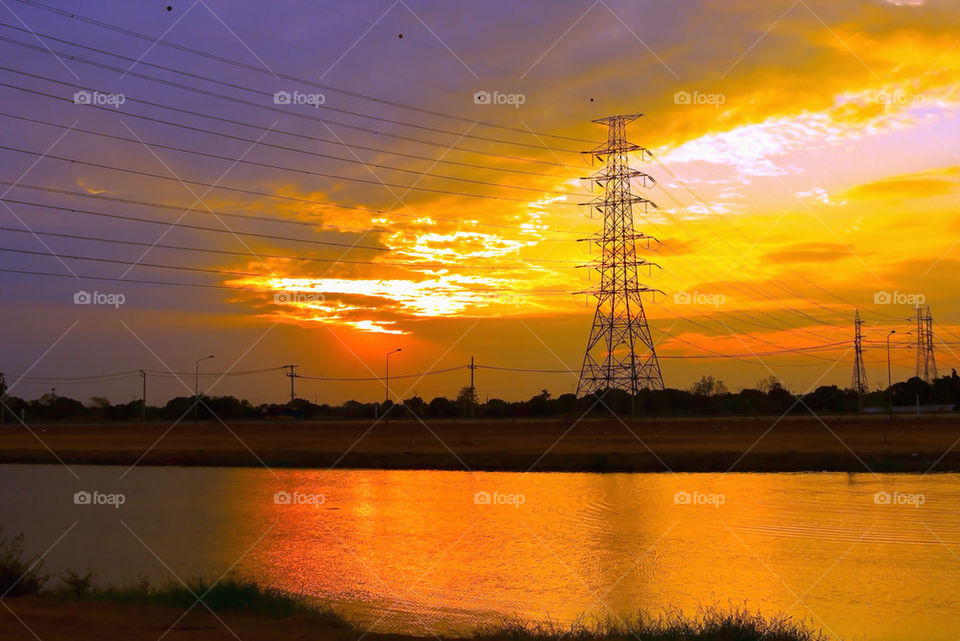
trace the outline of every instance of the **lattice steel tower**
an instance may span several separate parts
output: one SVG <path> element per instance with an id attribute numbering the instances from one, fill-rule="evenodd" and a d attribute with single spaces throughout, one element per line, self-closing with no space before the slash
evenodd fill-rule
<path id="1" fill-rule="evenodd" d="M 915 375 L 928 383 L 938 378 L 938 374 L 934 357 L 933 331 L 932 326 L 933 320 L 929 305 L 924 308 L 919 306 L 915 309 L 916 331 L 916 370 Z"/>
<path id="2" fill-rule="evenodd" d="M 595 160 L 605 161 L 603 168 L 587 180 L 603 189 L 603 195 L 586 204 L 603 214 L 603 228 L 600 233 L 584 240 L 597 244 L 601 251 L 599 259 L 590 265 L 600 274 L 600 287 L 592 292 L 597 300 L 597 308 L 585 352 L 577 390 L 577 396 L 614 389 L 619 389 L 633 394 L 642 389 L 664 389 L 663 379 L 641 299 L 642 293 L 656 291 L 639 283 L 637 266 L 654 265 L 636 256 L 636 240 L 646 241 L 648 250 L 651 237 L 634 231 L 633 206 L 638 205 L 645 213 L 656 204 L 644 197 L 632 195 L 631 180 L 636 179 L 646 189 L 656 184 L 651 176 L 629 167 L 629 154 L 637 154 L 643 160 L 650 160 L 649 150 L 626 141 L 625 126 L 642 115 L 631 114 L 603 118 L 592 121 L 608 127 L 608 142 L 588 152 Z"/>
<path id="3" fill-rule="evenodd" d="M 863 356 L 863 346 L 862 342 L 863 336 L 861 327 L 865 321 L 861 320 L 859 310 L 856 310 L 855 319 L 855 360 L 852 378 L 852 388 L 860 395 L 868 393 L 868 385 L 867 378 Z"/>

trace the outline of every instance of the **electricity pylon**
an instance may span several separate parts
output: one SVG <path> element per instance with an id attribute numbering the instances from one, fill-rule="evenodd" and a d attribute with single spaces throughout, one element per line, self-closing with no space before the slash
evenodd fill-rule
<path id="1" fill-rule="evenodd" d="M 867 376 L 863 356 L 863 346 L 862 341 L 863 337 L 861 328 L 864 322 L 861 318 L 858 310 L 856 310 L 855 319 L 855 360 L 852 378 L 852 387 L 859 395 L 866 394 L 868 390 Z"/>
<path id="2" fill-rule="evenodd" d="M 617 389 L 635 394 L 642 389 L 663 389 L 664 385 L 658 360 L 641 299 L 643 293 L 657 291 L 640 284 L 637 266 L 657 266 L 636 256 L 636 240 L 646 241 L 648 250 L 651 237 L 634 231 L 633 204 L 639 205 L 645 214 L 656 204 L 644 197 L 632 195 L 631 180 L 636 178 L 644 188 L 650 188 L 656 183 L 651 176 L 629 167 L 629 154 L 636 154 L 643 160 L 650 160 L 649 150 L 626 141 L 625 126 L 642 115 L 631 114 L 607 117 L 592 121 L 609 127 L 607 142 L 588 152 L 594 159 L 604 161 L 604 167 L 587 179 L 603 189 L 603 195 L 586 204 L 603 214 L 603 228 L 600 233 L 584 240 L 594 243 L 600 247 L 600 258 L 590 265 L 600 273 L 600 287 L 591 293 L 597 298 L 596 312 L 586 348 L 577 389 L 577 396 Z"/>
<path id="3" fill-rule="evenodd" d="M 934 357 L 933 328 L 933 321 L 929 304 L 924 308 L 919 306 L 915 309 L 916 333 L 916 365 L 915 376 L 922 379 L 928 383 L 938 378 L 938 374 Z"/>

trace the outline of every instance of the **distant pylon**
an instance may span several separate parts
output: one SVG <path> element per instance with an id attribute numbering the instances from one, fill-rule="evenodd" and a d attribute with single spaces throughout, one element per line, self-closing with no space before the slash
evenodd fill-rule
<path id="1" fill-rule="evenodd" d="M 631 193 L 631 179 L 637 179 L 646 188 L 652 187 L 656 183 L 651 176 L 629 167 L 629 153 L 638 154 L 643 161 L 650 158 L 649 150 L 626 141 L 625 126 L 642 115 L 632 114 L 607 117 L 592 121 L 608 127 L 607 143 L 587 152 L 595 159 L 605 161 L 602 169 L 587 179 L 604 190 L 602 196 L 586 204 L 603 214 L 603 231 L 585 240 L 598 244 L 601 257 L 590 265 L 600 273 L 600 287 L 592 292 L 597 300 L 596 312 L 586 348 L 577 389 L 577 396 L 616 389 L 635 394 L 642 389 L 664 389 L 663 380 L 653 340 L 647 322 L 641 298 L 642 293 L 657 291 L 640 284 L 637 273 L 638 265 L 656 266 L 636 256 L 636 240 L 646 241 L 648 250 L 651 237 L 634 232 L 633 205 L 638 204 L 645 213 L 656 203 Z"/>
<path id="2" fill-rule="evenodd" d="M 929 383 L 939 377 L 938 376 L 934 355 L 933 330 L 933 321 L 929 304 L 925 308 L 920 306 L 915 309 L 916 332 L 916 363 L 915 376 Z"/>
<path id="3" fill-rule="evenodd" d="M 868 390 L 867 376 L 863 357 L 862 326 L 864 322 L 861 318 L 858 310 L 856 310 L 855 319 L 855 360 L 852 378 L 852 388 L 859 394 L 866 394 Z"/>

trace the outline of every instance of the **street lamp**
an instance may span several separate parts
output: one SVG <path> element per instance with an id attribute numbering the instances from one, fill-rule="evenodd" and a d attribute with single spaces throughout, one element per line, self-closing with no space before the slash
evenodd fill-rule
<path id="1" fill-rule="evenodd" d="M 886 338 L 887 352 L 888 376 L 888 397 L 889 417 L 892 421 L 893 416 L 892 395 L 891 365 L 890 348 L 890 337 L 897 332 L 893 328 L 888 334 Z M 887 443 L 887 429 L 885 425 L 884 432 L 884 443 Z"/>
<path id="2" fill-rule="evenodd" d="M 195 362 L 195 393 L 194 416 L 194 423 L 197 423 L 198 419 L 198 409 L 200 396 L 199 389 L 199 363 L 204 360 L 213 359 L 215 355 L 210 355 L 197 359 Z"/>
<path id="3" fill-rule="evenodd" d="M 385 372 L 385 399 L 384 410 L 388 412 L 386 403 L 389 402 L 389 359 L 392 354 L 403 351 L 401 347 L 387 353 L 385 359 L 386 363 Z"/>

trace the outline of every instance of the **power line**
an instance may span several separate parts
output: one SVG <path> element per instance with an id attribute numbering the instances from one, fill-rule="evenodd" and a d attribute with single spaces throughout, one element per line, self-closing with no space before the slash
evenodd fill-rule
<path id="1" fill-rule="evenodd" d="M 387 248 L 340 242 L 315 240 L 285 236 L 281 236 L 200 226 L 184 223 L 142 218 L 75 208 L 12 199 L 3 197 L 0 202 L 11 203 L 91 216 L 105 217 L 149 224 L 154 224 L 185 229 L 268 239 L 328 246 L 343 247 L 351 249 L 362 249 L 374 251 L 388 251 Z"/>
<path id="2" fill-rule="evenodd" d="M 26 275 L 33 275 L 58 278 L 65 278 L 73 280 L 82 280 L 125 283 L 126 284 L 142 284 L 168 286 L 173 286 L 244 291 L 269 294 L 274 293 L 274 289 L 267 289 L 216 284 L 191 283 L 112 277 L 95 276 L 76 274 L 66 274 L 58 272 L 45 272 L 41 271 L 10 268 L 0 268 L 0 273 L 10 273 Z"/>
<path id="3" fill-rule="evenodd" d="M 555 177 L 555 174 L 546 173 L 488 165 L 483 165 L 441 158 L 437 158 L 351 143 L 347 145 L 344 141 L 316 136 L 303 132 L 297 132 L 275 127 L 270 129 L 270 133 L 285 135 L 290 137 L 343 147 L 413 159 L 422 160 L 432 163 L 457 166 L 466 168 L 543 177 Z M 152 107 L 262 131 L 264 128 L 260 125 L 138 98 L 126 95 L 127 102 L 134 102 Z M 75 89 L 94 91 L 89 87 L 75 83 L 59 80 L 0 65 L 0 70 Z M 227 137 L 233 136 L 183 124 L 178 124 L 125 110 L 124 115 L 144 120 Z M 66 102 L 72 104 L 72 100 L 56 95 L 7 83 L 0 83 L 1 86 Z M 85 108 L 95 109 L 110 113 L 116 111 L 111 107 L 89 104 Z M 561 167 L 560 163 L 544 163 L 538 160 L 527 159 L 531 162 Z"/>
<path id="4" fill-rule="evenodd" d="M 651 153 L 651 157 L 675 180 L 706 208 L 709 213 L 735 231 L 742 237 L 746 238 L 727 217 L 715 213 L 706 200 L 690 187 L 657 157 Z M 807 278 L 801 273 L 796 273 L 805 283 L 848 306 L 852 307 L 851 303 L 839 296 L 834 292 Z M 799 310 L 790 309 L 818 324 L 832 325 L 838 329 L 842 326 L 825 322 L 815 318 Z M 872 314 L 894 320 L 902 320 L 900 317 L 874 310 L 869 310 Z M 796 296 L 801 294 L 782 282 L 772 281 L 776 285 Z M 658 184 L 664 193 L 680 207 L 685 206 L 660 184 Z M 808 297 L 812 304 L 832 313 L 833 310 L 817 301 Z M 684 225 L 683 221 L 671 216 L 661 209 L 662 214 L 668 216 L 675 224 Z M 760 292 L 765 298 L 774 301 L 773 297 L 764 293 Z M 754 289 L 743 281 L 738 281 L 742 285 L 751 289 Z M 807 333 L 813 333 L 788 323 L 790 325 Z M 698 233 L 698 238 L 703 238 L 702 233 Z M 782 264 L 779 260 L 773 259 L 778 264 Z"/>
<path id="5" fill-rule="evenodd" d="M 172 205 L 161 203 L 108 196 L 96 193 L 65 190 L 56 188 L 31 185 L 23 183 L 0 180 L 0 185 L 6 185 L 14 189 L 26 189 L 77 197 L 87 198 L 110 202 L 114 202 L 182 212 L 190 210 L 192 206 L 182 205 Z M 320 223 L 298 220 L 287 218 L 281 218 L 257 215 L 251 215 L 207 209 L 196 209 L 191 213 L 249 220 L 259 222 L 271 222 L 312 227 L 316 226 Z"/>
<path id="6" fill-rule="evenodd" d="M 704 324 L 678 313 L 674 308 L 672 312 L 686 322 L 694 325 L 709 332 L 714 330 Z M 792 331 L 799 328 L 792 328 L 788 330 L 782 330 L 778 327 L 775 327 L 747 320 L 743 320 L 742 322 L 760 327 L 764 329 L 780 331 Z M 755 335 L 750 335 L 753 339 L 764 344 L 775 348 L 779 348 L 779 346 Z M 697 348 L 697 346 L 668 332 L 662 332 L 672 336 L 675 339 Z M 806 355 L 812 358 L 825 361 L 832 362 L 832 359 L 823 358 L 813 355 Z M 804 332 L 819 338 L 823 338 L 816 334 L 809 332 Z M 721 321 L 719 322 L 732 332 L 734 331 Z M 731 313 L 724 313 L 724 314 L 732 317 Z"/>
<path id="7" fill-rule="evenodd" d="M 121 136 L 8 113 L 0 112 L 0 116 L 15 119 L 124 142 L 143 145 L 149 148 L 158 148 L 236 163 L 311 175 L 345 181 L 399 189 L 407 191 L 411 190 L 473 198 L 526 203 L 530 200 L 489 195 L 469 193 L 390 183 L 381 181 L 344 176 L 300 168 L 283 166 L 188 149 L 160 143 Z M 462 179 L 469 182 L 509 189 L 514 189 L 539 193 L 581 197 L 586 195 L 531 187 L 513 186 L 490 182 Z M 460 180 L 454 177 L 438 176 L 445 179 Z M 361 161 L 352 161 L 362 165 L 366 164 Z M 575 203 L 554 203 L 558 204 L 577 204 Z M 256 139 L 248 142 L 257 143 Z M 410 173 L 419 173 L 411 170 Z"/>
<path id="8" fill-rule="evenodd" d="M 743 280 L 737 279 L 735 282 L 743 288 L 752 292 L 767 300 L 774 302 L 779 302 L 775 297 Z M 839 329 L 839 325 L 825 322 L 810 315 L 798 309 L 791 308 L 790 311 L 794 312 L 815 323 L 822 325 L 831 325 Z M 687 228 L 686 224 L 679 218 L 670 214 L 665 210 L 659 209 L 659 213 L 667 218 L 677 226 Z M 680 207 L 684 205 L 659 183 L 656 184 L 661 190 Z M 795 296 L 800 296 L 798 292 L 785 284 L 778 282 L 776 286 Z M 812 299 L 812 304 L 832 313 L 835 311 Z M 727 225 L 739 233 L 738 229 L 729 222 L 726 217 L 720 217 Z M 714 213 L 706 201 L 700 201 L 710 213 Z M 757 313 L 773 318 L 772 314 L 757 309 Z M 701 240 L 705 238 L 702 230 L 698 230 L 697 239 Z M 660 165 L 676 178 L 675 174 L 658 161 Z M 646 222 L 655 228 L 659 227 L 650 221 Z M 799 326 L 787 324 L 793 327 L 805 331 Z M 838 298 L 844 304 L 849 305 L 849 303 Z M 701 260 L 700 264 L 707 264 Z M 749 269 L 744 266 L 744 270 Z"/>
<path id="9" fill-rule="evenodd" d="M 220 372 L 202 372 L 198 373 L 194 371 L 188 372 L 178 372 L 166 370 L 158 370 L 144 369 L 143 371 L 155 376 L 168 377 L 193 376 L 208 377 L 217 377 L 244 376 L 265 373 L 277 372 L 284 369 L 284 366 L 276 366 L 274 367 L 257 369 L 255 370 Z"/>
<path id="10" fill-rule="evenodd" d="M 391 375 L 390 379 L 398 379 L 413 378 L 456 371 L 468 368 L 468 365 L 462 365 L 453 367 L 416 373 L 401 375 Z M 378 377 L 369 377 L 351 378 L 315 376 L 298 375 L 298 378 L 310 380 L 327 381 L 350 381 L 354 382 L 367 381 L 375 381 L 382 382 L 384 378 Z"/>
<path id="11" fill-rule="evenodd" d="M 812 320 L 812 317 L 811 318 Z M 819 321 L 818 320 L 818 322 L 819 322 Z"/>
<path id="12" fill-rule="evenodd" d="M 731 354 L 725 354 L 696 344 L 681 338 L 668 331 L 662 330 L 660 331 L 675 340 L 697 349 L 708 352 L 714 356 L 704 357 L 705 358 L 730 358 L 747 362 L 755 362 L 756 357 L 767 355 L 774 355 L 784 353 L 795 353 L 806 357 L 834 362 L 834 359 L 825 359 L 815 354 L 805 353 L 808 351 L 814 351 L 814 347 L 819 351 L 821 349 L 833 349 L 838 346 L 846 344 L 845 342 L 838 342 L 816 346 L 812 346 L 809 348 L 782 348 L 766 341 L 760 341 L 775 347 L 778 349 L 759 352 L 751 352 L 739 355 Z"/>
<path id="13" fill-rule="evenodd" d="M 377 103 L 421 113 L 425 115 L 440 117 L 471 124 L 475 123 L 482 126 L 502 130 L 577 142 L 590 142 L 590 141 L 574 137 L 551 133 L 541 132 L 484 121 L 476 121 L 472 119 L 387 100 L 301 78 L 284 73 L 277 74 L 273 71 L 200 50 L 167 41 L 160 37 L 151 36 L 74 13 L 31 0 L 19 0 L 20 2 L 67 17 L 149 42 L 151 46 L 160 45 L 200 56 L 250 71 L 297 82 L 310 86 Z"/>
<path id="14" fill-rule="evenodd" d="M 139 376 L 142 371 L 155 376 L 165 377 L 188 376 L 196 376 L 196 372 L 173 372 L 166 370 L 145 369 L 140 369 L 78 377 L 39 377 L 5 374 L 19 381 L 34 382 L 77 383 L 100 382 L 106 380 L 116 380 L 128 377 Z M 214 377 L 243 376 L 277 371 L 283 367 L 274 367 L 254 370 L 222 372 L 200 372 L 199 377 Z"/>
<path id="15" fill-rule="evenodd" d="M 766 299 L 774 302 L 778 302 L 773 296 L 754 286 L 741 280 L 736 280 L 734 283 Z M 818 336 L 802 327 L 786 321 L 780 321 L 771 314 L 763 310 L 755 310 L 756 313 L 769 317 L 779 323 L 784 322 L 787 326 L 815 336 Z M 832 325 L 805 313 L 801 310 L 790 308 L 790 311 L 797 313 L 814 323 L 821 324 Z M 680 219 L 671 215 L 667 210 L 657 210 L 663 215 L 668 218 L 679 227 L 686 227 L 686 224 Z M 656 183 L 670 199 L 674 201 L 679 207 L 685 206 L 678 200 L 660 183 Z M 680 179 L 652 154 L 648 152 L 650 157 L 657 161 L 666 171 L 679 181 Z M 742 320 L 752 325 L 768 329 L 774 328 L 773 326 L 756 322 L 752 320 Z M 705 201 L 691 189 L 687 187 L 688 190 L 703 203 L 712 214 L 716 215 Z M 781 287 L 797 296 L 799 294 L 788 286 L 780 284 Z M 833 313 L 833 310 L 814 301 L 813 304 Z M 729 312 L 722 312 L 718 310 L 716 313 L 735 318 L 734 314 Z M 656 230 L 660 228 L 651 221 L 647 219 L 646 224 L 653 226 Z M 724 217 L 720 217 L 731 227 L 737 229 Z M 644 186 L 648 186 L 649 177 L 644 177 Z M 769 345 L 773 344 L 758 338 L 756 339 Z M 704 326 L 689 319 L 684 319 L 688 321 L 692 322 L 702 327 Z M 676 265 L 682 267 L 683 261 L 678 261 Z M 705 261 L 699 260 L 700 264 L 706 265 Z M 698 237 L 702 237 L 702 233 L 698 233 Z M 841 299 L 839 299 L 846 304 L 850 304 Z M 840 326 L 833 324 L 834 328 Z M 685 257 L 678 254 L 676 254 L 682 258 Z"/>
<path id="16" fill-rule="evenodd" d="M 194 376 L 196 372 L 181 372 L 152 369 L 140 369 L 77 377 L 36 377 L 7 374 L 11 378 L 28 382 L 100 382 L 101 380 L 137 376 L 143 371 L 154 376 L 167 377 Z M 662 358 L 683 359 L 699 359 L 734 358 L 775 355 L 807 350 L 835 348 L 832 344 L 779 350 L 775 352 L 707 355 L 667 355 Z M 525 368 L 476 364 L 473 368 L 504 372 L 521 373 L 560 374 L 574 375 L 578 374 L 578 370 Z M 284 370 L 284 366 L 273 367 L 242 371 L 216 372 L 200 372 L 199 377 L 219 377 L 244 376 L 277 372 Z M 307 380 L 345 382 L 382 382 L 383 378 L 378 376 L 366 377 L 345 377 L 313 376 L 298 374 L 295 377 Z M 399 375 L 391 375 L 391 379 L 405 379 L 453 372 L 470 368 L 469 364 Z"/>
<path id="17" fill-rule="evenodd" d="M 9 374 L 5 374 L 18 381 L 35 382 L 46 382 L 67 383 L 74 382 L 78 383 L 89 382 L 99 382 L 105 380 L 118 379 L 134 375 L 138 375 L 138 370 L 130 370 L 126 371 L 79 377 L 37 377 Z"/>
<path id="18" fill-rule="evenodd" d="M 5 185 L 19 189 L 25 189 L 98 200 L 110 202 L 114 202 L 182 212 L 190 210 L 192 206 L 182 205 L 173 205 L 148 201 L 121 198 L 83 191 L 73 191 L 56 188 L 39 186 L 16 182 L 0 180 L 0 185 Z M 310 222 L 287 218 L 281 218 L 258 215 L 250 215 L 205 208 L 201 209 L 194 209 L 192 213 L 220 217 L 225 217 L 262 222 L 271 222 L 312 227 L 319 226 L 321 222 Z M 519 226 L 510 226 L 476 222 L 480 226 L 493 226 L 526 231 L 530 229 Z M 570 234 L 579 233 L 572 230 L 557 230 L 546 229 L 538 231 L 546 232 Z M 388 212 L 357 208 L 367 212 L 387 215 Z M 360 230 L 365 233 L 380 231 L 386 231 L 382 229 L 369 228 Z M 433 218 L 430 220 L 451 221 L 453 219 L 438 218 Z M 579 261 L 557 261 L 560 262 L 579 263 Z M 456 221 L 461 223 L 468 222 L 472 224 L 475 221 Z M 547 262 L 556 262 L 545 259 L 541 259 Z"/>
<path id="19" fill-rule="evenodd" d="M 811 316 L 810 318 L 813 320 Z M 818 320 L 818 322 L 819 322 L 819 321 Z"/>
<path id="20" fill-rule="evenodd" d="M 770 356 L 796 354 L 808 351 L 817 351 L 837 349 L 843 346 L 842 342 L 832 345 L 824 345 L 757 352 L 738 353 L 730 354 L 715 352 L 704 355 L 688 354 L 658 355 L 661 359 L 688 360 L 712 360 L 724 358 L 741 360 L 745 362 L 757 362 L 746 360 L 761 356 Z M 579 370 L 559 369 L 544 369 L 522 368 L 482 365 L 477 364 L 474 368 L 508 372 L 525 373 L 565 374 L 578 375 Z M 700 349 L 704 348 L 694 345 Z"/>
<path id="21" fill-rule="evenodd" d="M 404 168 L 364 161 L 354 157 L 347 157 L 311 151 L 217 131 L 135 113 L 125 110 L 123 115 L 143 120 L 195 132 L 239 141 L 263 147 L 268 147 L 365 167 L 412 174 L 418 177 L 425 177 L 541 193 L 583 196 L 587 195 L 530 187 L 526 187 Z M 262 130 L 260 126 L 158 104 L 127 97 L 128 101 L 142 102 L 163 109 L 182 111 L 193 115 Z M 0 82 L 0 86 L 74 105 L 71 99 L 13 84 Z M 463 163 L 451 163 L 471 168 L 500 171 L 525 175 L 555 178 L 555 174 L 550 174 Z M 269 133 L 279 133 L 293 137 L 310 139 L 349 148 L 355 147 L 342 142 L 271 128 Z M 142 143 L 142 141 L 74 127 L 69 127 L 74 131 L 115 138 L 124 141 Z M 62 128 L 68 127 L 62 124 L 10 114 L 2 114 L 10 117 Z M 72 83 L 60 82 L 0 66 L 0 69 L 12 71 L 47 81 L 74 87 L 80 86 Z M 93 108 L 111 113 L 113 108 L 100 105 L 83 105 L 88 108 Z M 408 154 L 400 155 L 433 162 L 437 159 Z M 382 153 L 393 153 L 381 149 L 367 148 Z M 157 143 L 146 143 L 155 146 L 164 146 Z"/>
<path id="22" fill-rule="evenodd" d="M 733 230 L 745 240 L 749 239 L 730 221 L 729 217 L 720 215 L 715 212 L 705 199 L 689 186 L 656 156 L 650 152 L 650 157 L 699 202 L 704 206 L 707 212 Z M 807 284 L 848 306 L 852 304 L 829 290 L 824 288 L 818 283 L 806 278 L 802 274 L 798 274 Z M 662 184 L 658 184 L 662 191 L 681 208 L 685 206 L 665 188 Z M 793 310 L 818 324 L 828 324 L 798 310 Z M 776 283 L 779 287 L 795 295 L 799 295 L 799 293 L 783 283 Z M 834 311 L 815 300 L 811 300 L 813 305 L 830 312 Z M 686 226 L 683 222 L 661 210 L 663 214 L 667 216 L 676 224 Z M 839 329 L 840 325 L 834 323 L 833 326 Z M 781 264 L 779 260 L 773 259 L 777 264 Z M 697 236 L 702 239 L 702 232 Z M 766 297 L 773 300 L 768 294 Z"/>
<path id="23" fill-rule="evenodd" d="M 128 265 L 128 266 L 183 271 L 206 273 L 223 275 L 257 277 L 265 275 L 257 272 L 245 272 L 210 268 L 192 267 L 124 260 L 64 254 L 56 252 L 28 250 L 0 247 L 0 252 L 13 253 L 27 255 L 35 255 L 47 257 L 111 264 Z"/>
<path id="24" fill-rule="evenodd" d="M 0 231 L 33 235 L 65 238 L 95 242 L 195 252 L 243 257 L 251 257 L 251 253 L 247 252 L 154 243 L 143 241 L 133 241 L 20 228 L 0 226 Z M 526 267 L 528 265 L 487 265 L 439 264 L 406 262 L 370 261 L 347 259 L 338 259 L 292 255 L 270 254 L 257 252 L 255 256 L 261 258 L 281 259 L 304 262 L 315 262 L 345 264 L 355 264 L 379 266 L 392 266 L 419 269 L 491 269 L 498 270 Z M 537 262 L 537 259 L 529 259 L 528 262 Z M 553 261 L 574 263 L 577 261 Z"/>
<path id="25" fill-rule="evenodd" d="M 750 318 L 740 320 L 751 325 L 767 329 L 778 329 L 781 323 L 787 327 L 792 329 L 796 329 L 813 336 L 819 337 L 819 335 L 789 321 L 777 319 L 774 315 L 761 309 L 753 309 L 752 313 L 769 317 L 778 324 L 774 325 L 761 323 Z M 731 283 L 761 298 L 777 303 L 779 301 L 770 294 L 745 281 L 738 279 L 734 279 Z M 798 314 L 812 322 L 821 325 L 829 325 L 835 327 L 839 326 L 816 318 L 799 309 L 791 307 L 786 310 Z M 668 218 L 677 225 L 681 227 L 686 227 L 682 220 L 669 214 L 666 210 L 659 210 L 659 212 Z M 673 200 L 682 207 L 683 205 L 668 191 L 660 184 L 658 183 L 662 190 Z M 786 291 L 795 295 L 800 295 L 791 288 L 783 284 L 777 284 Z M 736 319 L 734 313 L 717 310 L 715 313 L 730 317 Z M 813 300 L 813 304 L 831 312 L 835 311 Z M 680 315 L 685 320 L 705 328 L 706 326 Z M 673 263 L 674 269 L 677 267 L 682 267 L 683 260 Z M 648 219 L 646 223 L 657 229 L 661 228 Z M 705 261 L 697 259 L 700 264 L 708 268 L 710 267 Z M 673 254 L 682 259 L 689 257 L 675 252 Z M 702 238 L 703 234 L 698 232 L 698 238 Z M 757 338 L 759 341 L 770 344 L 762 339 Z M 693 274 L 692 270 L 686 269 L 687 272 Z M 709 209 L 709 204 L 704 203 Z M 669 249 L 668 245 L 665 249 Z"/>
<path id="26" fill-rule="evenodd" d="M 210 183 L 148 172 L 87 161 L 79 159 L 0 145 L 0 149 L 16 152 L 48 159 L 77 164 L 168 181 L 216 189 L 289 201 L 306 203 L 336 208 L 360 211 L 381 216 L 393 216 L 420 219 L 425 216 L 418 214 L 408 214 L 333 203 L 271 193 L 226 186 L 216 183 Z M 459 220 L 428 216 L 430 220 L 482 226 L 497 228 L 516 229 L 528 232 L 532 229 L 517 226 Z M 554 230 L 558 233 L 578 233 L 564 230 Z"/>
<path id="27" fill-rule="evenodd" d="M 45 251 L 28 250 L 0 247 L 0 252 L 4 252 L 28 255 L 34 255 L 46 257 L 112 264 L 117 264 L 138 267 L 217 274 L 222 275 L 255 277 L 270 277 L 273 275 L 254 272 L 244 272 L 212 268 L 190 267 L 157 263 L 150 263 L 138 261 L 128 261 L 98 257 L 70 255 Z M 570 295 L 572 291 L 529 289 L 525 290 L 487 287 L 479 288 L 474 287 L 445 292 L 449 295 L 465 295 L 473 293 L 482 293 L 501 292 L 521 294 L 556 295 Z M 251 290 L 272 293 L 277 289 Z M 62 276 L 73 278 L 85 278 L 66 274 Z M 118 278 L 119 282 L 136 282 Z M 233 288 L 229 289 L 245 289 L 243 288 Z M 321 291 L 316 293 L 327 293 Z"/>
<path id="28" fill-rule="evenodd" d="M 432 142 L 410 136 L 401 135 L 310 115 L 248 100 L 227 96 L 188 85 L 95 61 L 61 51 L 57 51 L 1 36 L 0 41 L 6 42 L 45 54 L 67 59 L 87 65 L 204 95 L 273 112 L 371 134 L 447 149 L 454 149 L 462 152 L 521 161 L 528 160 L 521 157 L 493 153 L 471 148 L 458 146 L 456 142 L 452 145 Z M 273 94 L 210 78 L 155 64 L 103 50 L 92 48 L 70 41 L 70 45 L 91 50 L 141 65 L 154 67 L 169 72 L 263 95 L 273 100 Z M 444 132 L 448 135 L 527 148 L 554 152 L 579 153 L 573 150 L 553 148 L 542 145 L 514 142 L 457 132 Z M 0 22 L 0 26 L 20 31 L 24 30 Z M 406 126 L 429 130 L 430 128 L 418 125 L 407 124 Z M 52 40 L 61 40 L 51 36 L 43 35 Z M 347 111 L 351 115 L 361 115 Z"/>
<path id="29" fill-rule="evenodd" d="M 800 314 L 805 316 L 809 318 L 814 321 L 819 323 L 823 321 L 821 321 L 817 320 L 810 316 L 805 314 L 801 311 L 797 311 L 797 313 L 801 313 Z M 686 188 L 691 191 L 695 196 L 697 195 L 688 188 L 690 187 Z M 670 173 L 673 175 L 671 171 Z M 665 167 L 664 167 L 665 169 L 667 168 Z M 669 171 L 669 169 L 666 170 Z M 698 198 L 700 197 L 698 196 L 697 196 Z M 661 164 L 662 166 L 662 163 Z M 672 199 L 672 196 L 671 197 Z M 711 212 L 712 214 L 712 211 Z"/>

